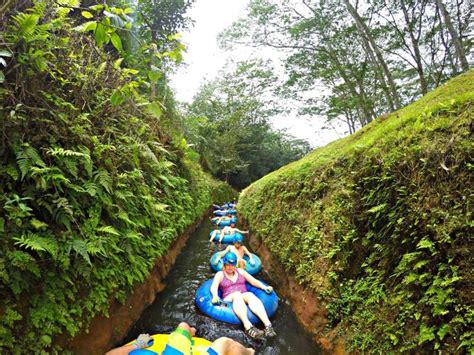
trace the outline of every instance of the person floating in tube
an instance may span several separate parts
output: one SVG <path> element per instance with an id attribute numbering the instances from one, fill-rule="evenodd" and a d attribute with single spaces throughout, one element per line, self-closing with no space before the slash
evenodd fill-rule
<path id="1" fill-rule="evenodd" d="M 237 317 L 242 321 L 245 331 L 251 338 L 273 337 L 277 335 L 269 319 L 264 306 L 260 299 L 253 293 L 247 291 L 246 282 L 253 286 L 261 289 L 270 294 L 273 290 L 272 286 L 267 286 L 242 269 L 237 269 L 237 255 L 232 252 L 227 252 L 223 259 L 224 266 L 222 271 L 217 272 L 214 277 L 210 290 L 212 295 L 212 303 L 217 304 L 221 302 L 217 292 L 220 287 L 222 294 L 222 300 L 232 302 L 232 308 Z M 263 331 L 252 325 L 247 315 L 247 307 L 262 321 L 265 327 Z"/>
<path id="2" fill-rule="evenodd" d="M 230 226 L 223 227 L 222 230 L 216 230 L 212 232 L 209 242 L 211 242 L 217 237 L 219 237 L 219 243 L 222 243 L 222 241 L 225 235 L 229 235 L 237 233 L 246 234 L 250 233 L 248 232 L 250 231 L 242 231 L 237 228 L 236 227 L 236 223 L 231 221 Z"/>
<path id="3" fill-rule="evenodd" d="M 178 326 L 175 331 L 170 334 L 168 342 L 164 350 L 160 355 L 190 355 L 192 352 L 192 337 L 194 337 L 196 333 L 196 329 L 185 322 L 181 322 Z M 212 355 L 251 355 L 255 353 L 255 350 L 251 348 L 246 348 L 238 342 L 226 337 L 220 337 L 213 342 L 211 346 L 207 350 L 207 354 Z M 151 345 L 152 337 L 148 334 L 140 334 L 134 343 L 113 349 L 106 353 L 106 355 L 126 355 L 137 349 L 144 349 Z"/>
<path id="4" fill-rule="evenodd" d="M 240 268 L 245 269 L 246 263 L 247 262 L 243 259 L 245 254 L 248 256 L 250 265 L 254 266 L 255 262 L 252 257 L 252 254 L 248 251 L 247 247 L 243 246 L 243 242 L 244 238 L 241 234 L 235 234 L 233 241 L 233 245 L 229 245 L 226 249 L 219 253 L 214 262 L 214 265 L 217 265 L 220 259 L 229 252 L 232 252 L 236 254 L 238 258 L 237 263 L 237 267 Z"/>
<path id="5" fill-rule="evenodd" d="M 211 222 L 215 225 L 219 226 L 221 223 L 222 222 L 231 220 L 235 218 L 236 217 L 231 214 L 227 214 L 227 215 L 219 217 L 213 217 L 211 218 Z"/>

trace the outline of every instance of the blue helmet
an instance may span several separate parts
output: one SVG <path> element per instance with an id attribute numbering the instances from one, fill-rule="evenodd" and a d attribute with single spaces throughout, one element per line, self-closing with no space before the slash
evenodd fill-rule
<path id="1" fill-rule="evenodd" d="M 237 258 L 236 254 L 232 252 L 227 252 L 229 253 L 226 253 L 223 259 L 223 264 L 226 265 L 226 264 L 236 266 L 237 264 Z"/>
<path id="2" fill-rule="evenodd" d="M 239 233 L 235 234 L 235 235 L 233 239 L 233 243 L 240 243 L 242 244 L 244 239 L 243 235 Z"/>

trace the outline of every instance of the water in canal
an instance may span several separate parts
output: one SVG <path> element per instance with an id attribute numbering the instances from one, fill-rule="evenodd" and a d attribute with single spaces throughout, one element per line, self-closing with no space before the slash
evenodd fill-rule
<path id="1" fill-rule="evenodd" d="M 197 336 L 212 341 L 221 336 L 226 336 L 238 341 L 247 347 L 253 347 L 258 354 L 284 355 L 288 354 L 309 355 L 321 353 L 317 346 L 296 320 L 294 313 L 284 299 L 280 299 L 278 310 L 271 320 L 278 337 L 255 341 L 244 334 L 243 327 L 232 325 L 217 321 L 201 313 L 195 305 L 194 300 L 197 288 L 206 280 L 212 278 L 214 274 L 210 269 L 209 260 L 215 250 L 210 248 L 208 240 L 210 231 L 212 227 L 209 221 L 205 220 L 190 237 L 165 281 L 167 285 L 166 289 L 158 295 L 156 301 L 145 310 L 138 321 L 133 327 L 127 336 L 126 342 L 134 339 L 141 333 L 168 333 L 174 330 L 178 323 L 185 321 L 197 329 Z M 265 280 L 265 276 L 261 272 L 255 277 Z M 258 325 L 262 330 L 262 324 Z"/>

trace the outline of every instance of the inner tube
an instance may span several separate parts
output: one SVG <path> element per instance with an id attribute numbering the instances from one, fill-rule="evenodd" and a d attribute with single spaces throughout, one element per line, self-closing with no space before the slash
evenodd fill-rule
<path id="1" fill-rule="evenodd" d="M 233 324 L 240 325 L 241 323 L 240 319 L 236 316 L 232 308 L 232 302 L 223 301 L 221 304 L 217 305 L 211 304 L 212 296 L 210 289 L 213 279 L 210 279 L 203 283 L 197 290 L 195 300 L 198 308 L 205 314 L 217 320 Z M 278 298 L 274 290 L 271 294 L 267 294 L 262 290 L 254 287 L 247 283 L 246 284 L 248 291 L 254 293 L 262 302 L 269 317 L 274 315 L 278 307 Z M 260 322 L 259 318 L 248 309 L 247 316 L 252 324 L 257 324 Z M 219 288 L 219 298 L 221 295 L 221 291 Z"/>
<path id="2" fill-rule="evenodd" d="M 240 233 L 236 233 L 234 234 L 225 234 L 221 242 L 223 244 L 232 244 L 235 236 L 236 235 Z M 214 244 L 215 243 L 219 243 L 219 240 L 220 236 L 218 236 L 213 239 Z M 220 232 L 220 230 L 215 230 L 210 232 L 210 237 L 212 237 L 214 232 L 215 233 Z"/>
<path id="3" fill-rule="evenodd" d="M 254 265 L 250 264 L 248 255 L 245 254 L 243 258 L 246 262 L 244 270 L 248 272 L 249 274 L 253 275 L 257 273 L 261 270 L 262 264 L 260 258 L 255 254 L 251 253 L 252 257 L 253 262 L 254 260 Z M 220 252 L 217 252 L 211 257 L 210 262 L 211 267 L 214 272 L 221 271 L 223 267 L 223 263 L 222 258 L 221 258 L 216 266 L 214 263 L 217 257 Z"/>
<path id="4" fill-rule="evenodd" d="M 211 219 L 211 223 L 220 227 L 230 226 L 231 223 L 237 223 L 237 219 L 238 218 L 234 217 L 230 219 L 223 220 L 219 223 L 217 225 L 217 218 L 215 219 Z"/>
<path id="5" fill-rule="evenodd" d="M 151 336 L 153 340 L 153 344 L 145 349 L 137 349 L 130 352 L 128 354 L 139 355 L 144 355 L 161 354 L 164 350 L 168 342 L 169 334 L 156 334 Z M 213 344 L 205 339 L 197 337 L 192 338 L 194 344 L 192 350 L 191 354 L 196 355 L 208 355 L 207 349 Z M 132 341 L 126 345 L 131 345 L 134 341 Z"/>

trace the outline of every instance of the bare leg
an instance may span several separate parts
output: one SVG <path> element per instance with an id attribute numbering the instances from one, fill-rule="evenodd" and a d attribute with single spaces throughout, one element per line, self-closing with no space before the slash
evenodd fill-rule
<path id="1" fill-rule="evenodd" d="M 269 319 L 263 304 L 254 294 L 250 292 L 247 292 L 243 294 L 243 298 L 244 300 L 248 305 L 251 311 L 263 322 L 265 326 L 271 325 L 271 323 Z"/>
<path id="2" fill-rule="evenodd" d="M 242 321 L 245 330 L 249 329 L 252 325 L 247 316 L 247 306 L 244 300 L 243 295 L 239 292 L 235 292 L 225 298 L 226 301 L 232 301 L 232 303 L 233 309 L 238 318 Z"/>
<path id="3" fill-rule="evenodd" d="M 218 230 L 213 230 L 215 231 L 212 231 L 210 240 L 208 241 L 212 242 L 216 237 L 219 232 Z"/>
<path id="4" fill-rule="evenodd" d="M 246 348 L 239 343 L 229 338 L 225 337 L 217 338 L 213 343 L 211 347 L 220 355 L 253 355 L 255 352 L 255 350 L 251 348 Z"/>

